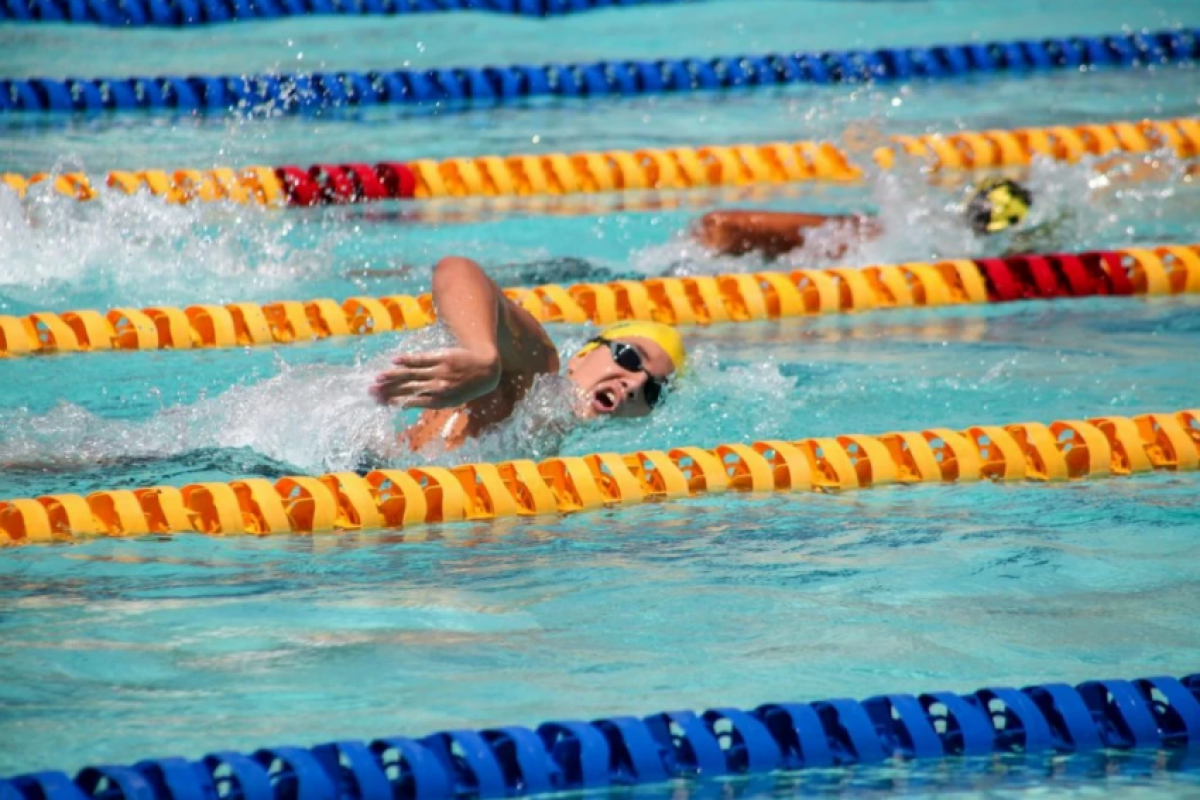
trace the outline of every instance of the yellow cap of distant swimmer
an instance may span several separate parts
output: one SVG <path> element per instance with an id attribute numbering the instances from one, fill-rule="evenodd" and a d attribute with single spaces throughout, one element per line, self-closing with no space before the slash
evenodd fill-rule
<path id="1" fill-rule="evenodd" d="M 676 372 L 681 372 L 686 362 L 687 355 L 682 337 L 675 328 L 661 323 L 640 321 L 633 321 L 614 324 L 601 331 L 597 337 L 609 340 L 620 340 L 630 338 L 643 338 L 653 341 L 661 347 L 670 359 Z"/>
<path id="2" fill-rule="evenodd" d="M 1032 192 L 1016 182 L 1006 178 L 995 176 L 984 180 L 975 187 L 974 193 L 967 206 L 966 214 L 970 225 L 977 234 L 984 236 L 1002 231 L 1022 223 L 1028 214 L 1033 202 Z"/>

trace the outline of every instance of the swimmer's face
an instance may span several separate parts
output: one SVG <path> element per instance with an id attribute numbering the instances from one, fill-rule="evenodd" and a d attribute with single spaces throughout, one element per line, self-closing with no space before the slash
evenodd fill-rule
<path id="1" fill-rule="evenodd" d="M 648 338 L 631 336 L 614 338 L 611 345 L 603 343 L 575 355 L 568 363 L 566 376 L 580 388 L 581 401 L 576 411 L 577 415 L 586 419 L 608 416 L 627 418 L 648 416 L 654 408 L 652 401 L 657 390 L 649 384 L 658 383 L 660 389 L 674 372 L 674 365 L 666 352 L 659 344 Z M 621 354 L 621 359 L 628 367 L 617 362 L 614 350 Z M 640 369 L 632 365 L 640 360 Z"/>

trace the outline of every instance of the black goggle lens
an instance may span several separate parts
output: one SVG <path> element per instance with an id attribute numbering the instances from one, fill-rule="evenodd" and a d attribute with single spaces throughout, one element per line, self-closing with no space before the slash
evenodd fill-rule
<path id="1" fill-rule="evenodd" d="M 609 342 L 609 347 L 615 363 L 623 369 L 634 372 L 643 370 L 643 361 L 640 353 L 633 346 L 618 342 Z"/>
<path id="2" fill-rule="evenodd" d="M 644 396 L 648 406 L 651 408 L 655 408 L 661 398 L 662 387 L 656 378 L 650 378 L 646 383 L 643 390 Z"/>

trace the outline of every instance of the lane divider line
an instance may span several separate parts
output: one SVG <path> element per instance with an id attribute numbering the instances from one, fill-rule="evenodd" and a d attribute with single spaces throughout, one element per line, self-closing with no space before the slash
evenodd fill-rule
<path id="1" fill-rule="evenodd" d="M 352 472 L 285 477 L 273 482 L 261 478 L 94 492 L 88 495 L 62 494 L 0 501 L 0 543 L 14 545 L 78 540 L 87 537 L 188 533 L 219 535 L 337 532 L 389 528 L 408 529 L 426 524 L 570 513 L 732 491 L 766 494 L 777 492 L 836 492 L 897 484 L 1081 480 L 1138 474 L 1155 470 L 1194 471 L 1200 468 L 1200 409 L 1137 416 L 973 426 L 959 431 L 944 429 L 720 445 L 551 458 L 538 463 L 526 460 L 471 464 L 450 468 L 433 466 L 374 470 L 363 476 Z"/>
<path id="2" fill-rule="evenodd" d="M 624 320 L 656 321 L 674 325 L 709 325 L 888 309 L 1104 296 L 1200 294 L 1200 244 L 1129 248 L 1120 250 L 869 266 L 651 279 L 504 289 L 506 295 L 544 323 L 605 325 Z M 155 350 L 282 345 L 335 337 L 360 336 L 422 328 L 436 321 L 430 294 L 295 301 L 164 306 L 32 313 L 21 317 L 0 316 L 0 357 L 124 350 Z"/>
<path id="3" fill-rule="evenodd" d="M 146 190 L 172 203 L 225 201 L 280 206 L 337 205 L 385 200 L 587 194 L 820 181 L 849 182 L 861 180 L 865 174 L 848 153 L 829 142 L 803 141 L 754 144 L 481 157 L 382 163 L 318 164 L 305 169 L 296 166 L 126 171 L 110 171 L 104 175 L 103 185 L 128 194 Z M 1036 156 L 1074 164 L 1086 158 L 1126 153 L 1147 154 L 1165 149 L 1183 160 L 1200 156 L 1200 118 L 1185 118 L 890 137 L 891 144 L 877 148 L 871 156 L 876 167 L 891 170 L 899 159 L 916 159 L 932 170 L 965 170 L 1028 166 Z M 6 185 L 23 197 L 31 185 L 50 180 L 55 191 L 80 200 L 93 200 L 98 193 L 86 174 L 76 172 L 63 175 L 0 173 L 0 186 Z"/>
<path id="4" fill-rule="evenodd" d="M 1200 747 L 1200 673 L 1179 679 L 1163 676 L 1131 680 L 1093 680 L 1072 686 L 1059 682 L 1021 688 L 989 687 L 970 693 L 883 694 L 860 701 L 849 699 L 772 703 L 744 710 L 723 706 L 696 713 L 688 710 L 580 721 L 550 721 L 533 730 L 520 726 L 446 731 L 415 739 L 400 736 L 370 741 L 339 741 L 312 747 L 266 747 L 249 754 L 216 751 L 194 762 L 179 758 L 145 759 L 132 766 L 88 766 L 72 778 L 53 770 L 0 780 L 0 796 L 10 800 L 87 800 L 103 793 L 128 800 L 176 800 L 219 796 L 218 786 L 232 786 L 244 800 L 337 800 L 351 796 L 360 800 L 498 798 L 597 790 L 686 779 L 763 775 L 773 772 L 875 764 L 913 759 L 950 761 L 962 756 L 1078 754 L 1104 749 L 1157 751 Z"/>
<path id="5" fill-rule="evenodd" d="M 319 113 L 325 109 L 393 105 L 454 109 L 517 104 L 533 97 L 587 98 L 688 93 L 805 84 L 823 85 L 917 80 L 949 80 L 984 74 L 1020 75 L 1043 72 L 1188 64 L 1200 56 L 1200 36 L 1195 29 L 1140 33 L 862 50 L 615 61 L 565 64 L 452 67 L 424 70 L 314 72 L 273 75 L 207 75 L 110 78 L 16 78 L 0 81 L 0 113 L 37 112 L 92 114 L 137 111 L 170 111 L 194 114 L 245 113 L 268 107 L 272 113 Z M 163 11 L 175 6 L 220 7 L 220 0 L 119 0 L 123 10 L 142 2 Z M 31 0 L 53 17 L 55 8 L 63 4 L 81 11 L 109 7 L 103 0 Z M 290 0 L 327 5 L 330 0 Z M 255 0 L 255 6 L 270 6 L 273 0 Z M 11 6 L 30 0 L 7 0 Z"/>
<path id="6" fill-rule="evenodd" d="M 91 0 L 85 3 L 74 0 L 8 0 L 0 5 L 0 21 L 78 23 L 123 27 L 161 26 L 180 27 L 216 24 L 236 21 L 308 16 L 344 15 L 349 16 L 386 16 L 459 11 L 478 11 L 544 18 L 600 9 L 693 2 L 697 0 L 358 0 L 354 3 L 347 0 Z"/>

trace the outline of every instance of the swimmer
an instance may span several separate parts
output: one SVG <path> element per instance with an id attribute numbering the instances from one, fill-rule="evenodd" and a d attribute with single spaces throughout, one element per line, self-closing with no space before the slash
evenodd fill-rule
<path id="1" fill-rule="evenodd" d="M 848 228 L 850 233 L 861 242 L 876 238 L 883 232 L 882 226 L 876 218 L 861 214 L 839 215 L 762 211 L 730 210 L 712 212 L 701 217 L 691 233 L 698 242 L 722 255 L 743 255 L 754 251 L 771 260 L 804 246 L 810 231 L 824 225 L 840 225 Z M 1005 178 L 993 177 L 979 183 L 965 208 L 964 217 L 971 230 L 980 236 L 988 236 L 1023 224 L 1033 203 L 1032 193 L 1016 182 Z M 830 258 L 840 258 L 846 251 L 846 244 L 835 244 L 823 256 Z M 1038 246 L 1032 242 L 1021 242 L 1021 251 Z"/>
<path id="2" fill-rule="evenodd" d="M 824 248 L 813 255 L 829 259 L 843 258 L 851 244 L 874 240 L 884 232 L 881 221 L 867 214 L 832 214 L 739 210 L 712 211 L 699 219 L 689 233 L 697 242 L 720 255 L 758 254 L 772 260 L 804 246 L 815 229 L 825 226 L 841 226 L 849 235 L 813 239 Z M 1002 248 L 1006 255 L 1051 251 L 1062 247 L 1062 225 L 1069 217 L 1067 210 L 1035 226 L 1024 225 L 1034 200 L 1031 191 L 1016 182 L 999 176 L 988 178 L 976 185 L 962 215 L 973 233 L 984 238 L 1007 230 L 1013 233 Z M 490 271 L 501 286 L 524 286 L 549 282 L 635 280 L 646 276 L 635 271 L 621 272 L 579 258 L 559 257 L 514 264 L 497 264 Z M 420 268 L 406 266 L 392 269 L 370 268 L 344 273 L 347 278 L 358 280 L 413 276 Z M 658 273 L 663 277 L 691 274 L 689 263 L 676 263 Z"/>
<path id="3" fill-rule="evenodd" d="M 433 301 L 439 318 L 456 340 L 456 346 L 423 353 L 402 354 L 392 359 L 392 367 L 378 375 L 370 391 L 380 404 L 425 409 L 416 423 L 400 436 L 414 452 L 439 439 L 451 450 L 510 417 L 539 375 L 558 374 L 561 356 L 542 326 L 527 311 L 508 299 L 479 265 L 467 258 L 452 257 L 441 260 L 433 270 Z M 629 322 L 609 326 L 566 361 L 565 375 L 577 390 L 574 415 L 581 419 L 645 417 L 663 402 L 671 380 L 684 366 L 686 351 L 678 331 L 660 323 Z"/>

